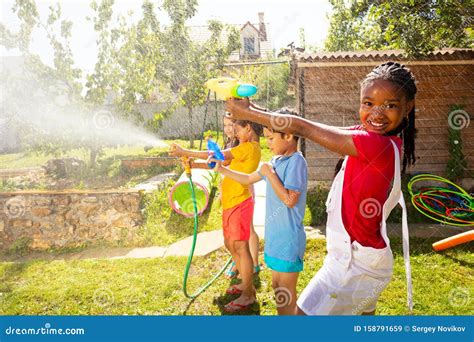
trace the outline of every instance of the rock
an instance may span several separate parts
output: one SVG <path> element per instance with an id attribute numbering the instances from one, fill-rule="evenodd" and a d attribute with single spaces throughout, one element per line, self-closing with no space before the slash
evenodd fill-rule
<path id="1" fill-rule="evenodd" d="M 46 207 L 32 207 L 30 210 L 32 214 L 33 215 L 39 217 L 44 217 L 49 215 L 53 212 L 52 211 L 50 208 Z"/>
<path id="2" fill-rule="evenodd" d="M 113 199 L 112 203 L 111 203 L 113 207 L 117 212 L 122 213 L 128 212 L 128 209 L 120 197 L 117 197 Z"/>
<path id="3" fill-rule="evenodd" d="M 31 207 L 39 206 L 44 207 L 50 206 L 51 202 L 51 198 L 43 196 L 41 197 L 34 197 L 34 199 L 30 202 L 32 202 Z"/>
<path id="4" fill-rule="evenodd" d="M 61 215 L 57 215 L 54 221 L 56 225 L 61 226 L 65 223 L 65 217 Z"/>
<path id="5" fill-rule="evenodd" d="M 55 206 L 65 206 L 69 205 L 71 201 L 69 197 L 67 196 L 58 196 L 54 198 L 53 197 L 52 204 Z"/>
<path id="6" fill-rule="evenodd" d="M 55 225 L 53 223 L 49 222 L 42 222 L 40 228 L 42 230 L 53 230 L 51 229 L 55 228 Z"/>
<path id="7" fill-rule="evenodd" d="M 138 195 L 134 195 L 131 194 L 124 196 L 122 199 L 123 202 L 128 208 L 133 210 L 134 209 L 139 207 L 140 202 L 140 198 Z"/>
<path id="8" fill-rule="evenodd" d="M 92 214 L 93 212 L 97 211 L 100 207 L 100 205 L 96 204 L 97 205 L 86 204 L 78 206 L 77 210 L 83 213 L 88 216 Z"/>
<path id="9" fill-rule="evenodd" d="M 80 201 L 83 203 L 96 203 L 98 202 L 98 198 L 94 196 L 91 196 L 84 198 Z"/>
<path id="10" fill-rule="evenodd" d="M 13 219 L 15 220 L 11 220 L 10 223 L 13 228 L 25 228 L 32 227 L 33 223 L 31 220 L 25 219 Z"/>
<path id="11" fill-rule="evenodd" d="M 57 214 L 62 215 L 66 214 L 68 212 L 69 208 L 68 206 L 58 206 L 54 208 L 56 209 L 55 210 Z"/>
<path id="12" fill-rule="evenodd" d="M 5 229 L 5 224 L 3 220 L 1 220 L 0 223 L 0 232 L 3 232 Z"/>
<path id="13" fill-rule="evenodd" d="M 135 226 L 135 222 L 128 217 L 127 216 L 123 216 L 118 219 L 112 221 L 111 225 L 115 228 L 122 228 L 131 227 Z"/>
<path id="14" fill-rule="evenodd" d="M 76 230 L 76 227 L 73 225 L 69 225 L 67 228 L 70 235 L 74 235 Z"/>
<path id="15" fill-rule="evenodd" d="M 47 161 L 43 167 L 48 175 L 53 176 L 57 178 L 66 178 L 79 175 L 85 172 L 87 167 L 85 162 L 79 159 L 75 158 L 66 158 L 62 159 L 52 159 Z"/>
<path id="16" fill-rule="evenodd" d="M 76 212 L 76 210 L 72 209 L 68 211 L 67 211 L 65 215 L 65 219 L 69 221 L 70 221 Z"/>
<path id="17" fill-rule="evenodd" d="M 29 246 L 32 249 L 48 249 L 52 247 L 52 245 L 49 241 L 37 239 L 33 239 Z"/>

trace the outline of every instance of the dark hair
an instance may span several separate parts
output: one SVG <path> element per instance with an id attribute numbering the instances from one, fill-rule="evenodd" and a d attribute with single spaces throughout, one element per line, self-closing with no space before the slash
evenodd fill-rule
<path id="1" fill-rule="evenodd" d="M 282 114 L 297 116 L 299 115 L 293 110 L 287 107 L 283 107 L 275 111 L 275 113 Z M 281 137 L 283 137 L 285 133 L 280 131 L 274 130 L 273 128 L 269 127 L 267 127 L 270 131 L 278 133 L 280 133 Z M 293 135 L 293 139 L 297 142 L 299 141 L 299 136 Z"/>
<path id="2" fill-rule="evenodd" d="M 376 80 L 385 80 L 390 81 L 399 86 L 399 89 L 403 91 L 406 99 L 409 101 L 414 99 L 417 92 L 417 88 L 415 82 L 415 78 L 412 72 L 405 65 L 395 62 L 390 61 L 376 66 L 365 78 L 361 83 L 361 88 Z M 386 134 L 390 136 L 399 134 L 403 141 L 403 167 L 402 172 L 405 173 L 406 167 L 408 165 L 413 165 L 415 162 L 415 140 L 417 131 L 415 127 L 415 108 L 414 106 L 408 115 L 408 118 L 404 117 L 402 122 L 397 128 Z"/>
<path id="3" fill-rule="evenodd" d="M 223 144 L 222 149 L 227 149 L 235 147 L 239 145 L 239 140 L 235 137 L 231 139 L 229 139 L 223 132 Z M 225 120 L 227 115 L 231 113 L 225 111 L 225 115 L 223 117 L 223 121 Z M 226 118 L 232 121 L 232 122 L 234 121 L 230 118 Z"/>
<path id="4" fill-rule="evenodd" d="M 262 135 L 263 131 L 263 126 L 257 123 L 245 120 L 234 120 L 234 123 L 239 125 L 243 127 L 246 127 L 248 124 L 251 128 L 256 134 L 259 138 Z"/>

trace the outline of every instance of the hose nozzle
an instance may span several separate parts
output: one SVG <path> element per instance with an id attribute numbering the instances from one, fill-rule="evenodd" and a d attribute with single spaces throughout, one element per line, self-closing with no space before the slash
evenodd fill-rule
<path id="1" fill-rule="evenodd" d="M 191 178 L 191 162 L 189 158 L 184 156 L 182 157 L 181 158 L 182 162 L 185 172 L 189 179 L 190 176 Z"/>

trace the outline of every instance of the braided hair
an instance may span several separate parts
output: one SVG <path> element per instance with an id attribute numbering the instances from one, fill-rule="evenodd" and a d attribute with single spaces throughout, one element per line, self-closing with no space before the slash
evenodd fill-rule
<path id="1" fill-rule="evenodd" d="M 405 65 L 395 62 L 390 61 L 376 66 L 366 77 L 361 83 L 361 87 L 367 86 L 372 82 L 376 80 L 385 80 L 390 81 L 399 86 L 399 89 L 404 92 L 405 97 L 407 101 L 413 100 L 417 91 L 414 75 Z M 413 106 L 412 110 L 409 112 L 408 117 L 404 117 L 400 125 L 392 131 L 387 133 L 388 136 L 399 135 L 403 141 L 403 168 L 402 172 L 405 173 L 406 167 L 408 165 L 413 165 L 415 162 L 415 140 L 417 131 L 415 127 L 415 107 Z"/>

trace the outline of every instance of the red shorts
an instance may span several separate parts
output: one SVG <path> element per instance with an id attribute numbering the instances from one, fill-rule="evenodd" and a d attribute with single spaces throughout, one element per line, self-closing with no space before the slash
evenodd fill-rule
<path id="1" fill-rule="evenodd" d="M 248 241 L 250 237 L 250 231 L 253 220 L 254 200 L 251 196 L 250 198 L 231 208 L 223 210 L 223 228 L 224 238 L 232 240 L 239 240 Z"/>

